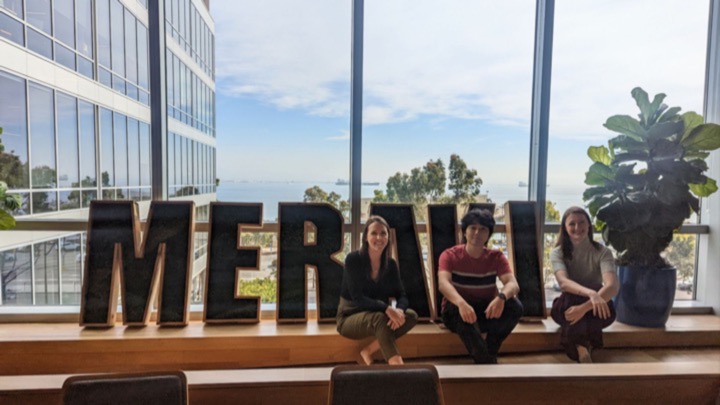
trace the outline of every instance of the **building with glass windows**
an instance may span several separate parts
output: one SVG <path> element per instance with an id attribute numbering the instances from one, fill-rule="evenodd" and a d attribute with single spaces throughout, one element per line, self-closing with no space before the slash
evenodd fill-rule
<path id="1" fill-rule="evenodd" d="M 207 218 L 208 203 L 215 199 L 215 110 L 214 23 L 209 12 L 209 2 L 198 0 L 167 0 L 162 10 L 152 10 L 156 3 L 142 0 L 0 0 L 0 127 L 4 128 L 0 139 L 5 149 L 0 155 L 0 179 L 8 184 L 9 192 L 21 195 L 22 207 L 15 214 L 16 218 L 49 221 L 87 220 L 89 201 L 95 199 L 138 200 L 144 217 L 154 192 L 172 198 L 195 200 L 198 219 Z M 0 306 L 57 305 L 79 305 L 85 233 L 34 230 L 3 233 L 0 242 Z M 154 24 L 163 37 L 151 35 L 150 15 L 158 15 L 166 24 Z M 163 132 L 152 133 L 154 115 L 164 121 Z M 163 137 L 160 147 L 153 147 L 152 138 Z M 163 58 L 151 53 L 153 49 L 162 49 Z M 152 64 L 162 75 L 150 73 Z M 154 161 L 166 162 L 158 168 L 153 167 Z M 157 83 L 158 92 L 151 92 L 153 82 Z M 165 115 L 154 114 L 154 108 Z"/>

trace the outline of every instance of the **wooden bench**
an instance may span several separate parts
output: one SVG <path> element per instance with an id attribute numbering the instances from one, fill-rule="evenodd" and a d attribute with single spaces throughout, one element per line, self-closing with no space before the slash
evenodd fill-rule
<path id="1" fill-rule="evenodd" d="M 436 365 L 447 404 L 488 403 L 492 404 L 525 403 L 666 403 L 713 404 L 718 397 L 720 386 L 720 365 L 716 362 L 667 362 L 663 363 L 569 364 L 479 365 Z M 186 371 L 189 389 L 190 404 L 234 403 L 253 404 L 326 404 L 327 400 L 331 367 L 299 368 L 232 370 Z M 59 403 L 62 384 L 69 375 L 0 376 L 0 404 L 38 404 Z"/>

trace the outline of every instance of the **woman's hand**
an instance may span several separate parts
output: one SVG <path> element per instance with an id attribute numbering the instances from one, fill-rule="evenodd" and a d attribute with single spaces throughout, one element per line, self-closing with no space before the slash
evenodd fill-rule
<path id="1" fill-rule="evenodd" d="M 599 318 L 603 319 L 607 319 L 611 316 L 611 312 L 607 303 L 598 292 L 594 292 L 589 295 L 589 301 L 592 306 L 593 315 Z"/>
<path id="2" fill-rule="evenodd" d="M 583 318 L 585 314 L 589 311 L 590 307 L 588 306 L 586 307 L 582 305 L 575 305 L 577 306 L 572 306 L 566 310 L 564 314 L 566 320 L 570 322 L 571 325 L 573 325 Z"/>
<path id="3" fill-rule="evenodd" d="M 389 320 L 387 324 L 392 330 L 396 330 L 402 326 L 405 322 L 405 315 L 403 310 L 395 308 L 388 306 L 386 309 L 385 314 L 388 316 Z"/>

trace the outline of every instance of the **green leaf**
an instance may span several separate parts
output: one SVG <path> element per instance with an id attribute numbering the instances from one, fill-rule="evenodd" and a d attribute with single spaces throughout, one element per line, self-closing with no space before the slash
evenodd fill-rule
<path id="1" fill-rule="evenodd" d="M 704 184 L 689 184 L 689 187 L 693 194 L 699 197 L 708 197 L 719 189 L 718 188 L 716 181 L 708 177 Z"/>
<path id="2" fill-rule="evenodd" d="M 706 159 L 710 154 L 709 152 L 693 151 L 691 152 L 686 152 L 684 156 L 685 159 Z"/>
<path id="3" fill-rule="evenodd" d="M 671 121 L 669 122 L 659 123 L 652 126 L 648 129 L 647 134 L 648 139 L 666 139 L 671 137 L 676 134 L 681 134 L 684 127 L 682 122 L 678 121 Z"/>
<path id="4" fill-rule="evenodd" d="M 689 151 L 711 151 L 720 148 L 720 125 L 716 124 L 705 124 L 697 126 L 682 142 L 682 145 Z"/>
<path id="5" fill-rule="evenodd" d="M 597 196 L 599 196 L 612 193 L 612 189 L 607 187 L 603 187 L 599 186 L 601 187 L 591 187 L 587 189 L 583 192 L 583 201 L 588 201 Z"/>
<path id="6" fill-rule="evenodd" d="M 604 126 L 610 130 L 626 135 L 635 140 L 641 142 L 644 140 L 645 135 L 645 131 L 637 120 L 627 115 L 616 115 L 609 117 Z"/>
<path id="7" fill-rule="evenodd" d="M 612 154 L 616 149 L 618 149 L 630 152 L 633 151 L 637 152 L 642 151 L 647 153 L 649 150 L 647 143 L 643 142 L 639 142 L 625 135 L 620 135 L 616 137 L 609 140 L 608 143 Z"/>
<path id="8" fill-rule="evenodd" d="M 596 196 L 587 205 L 589 213 L 593 217 L 597 216 L 598 211 L 608 204 L 615 200 L 615 197 L 601 196 Z"/>
<path id="9" fill-rule="evenodd" d="M 664 139 L 660 139 L 655 145 L 653 149 L 652 158 L 653 162 L 654 161 L 673 159 L 678 159 L 682 157 L 684 151 L 682 146 L 673 142 Z"/>
<path id="10" fill-rule="evenodd" d="M 11 215 L 4 210 L 0 208 L 0 230 L 6 230 L 15 228 L 16 224 L 16 222 L 12 215 Z"/>
<path id="11" fill-rule="evenodd" d="M 595 162 L 586 173 L 586 178 L 585 182 L 587 185 L 600 186 L 604 186 L 607 182 L 612 182 L 613 178 L 613 172 L 611 168 L 601 163 Z"/>
<path id="12" fill-rule="evenodd" d="M 678 116 L 677 113 L 682 110 L 681 109 L 680 107 L 672 107 L 667 110 L 661 115 L 657 121 L 657 123 L 660 123 L 672 120 L 674 121 Z"/>
<path id="13" fill-rule="evenodd" d="M 646 152 L 630 152 L 628 153 L 619 153 L 616 155 L 613 164 L 617 164 L 630 161 L 646 161 L 650 158 Z"/>
<path id="14" fill-rule="evenodd" d="M 639 108 L 641 112 L 641 116 L 643 123 L 648 123 L 649 120 L 652 114 L 652 108 L 649 99 L 648 93 L 641 88 L 637 87 L 631 90 L 632 97 L 636 100 L 636 103 Z"/>
<path id="15" fill-rule="evenodd" d="M 693 129 L 699 125 L 703 124 L 704 120 L 702 116 L 692 111 L 684 113 L 681 117 L 684 124 L 684 132 L 681 141 L 684 141 L 690 134 Z"/>
<path id="16" fill-rule="evenodd" d="M 592 146 L 588 148 L 587 154 L 593 162 L 598 162 L 608 166 L 611 164 L 610 151 L 604 146 Z"/>
<path id="17" fill-rule="evenodd" d="M 650 106 L 650 114 L 648 117 L 647 124 L 652 126 L 656 122 L 663 110 L 667 108 L 667 106 L 662 104 L 662 102 L 667 95 L 660 93 L 654 96 L 653 101 Z"/>

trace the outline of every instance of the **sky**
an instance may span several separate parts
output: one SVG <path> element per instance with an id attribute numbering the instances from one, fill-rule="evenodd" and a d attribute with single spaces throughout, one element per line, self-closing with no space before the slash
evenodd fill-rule
<path id="1" fill-rule="evenodd" d="M 492 1 L 488 0 L 370 0 L 365 2 L 362 180 L 383 182 L 390 176 L 440 158 L 447 166 L 451 154 L 458 153 L 489 184 L 514 184 L 528 179 L 535 1 L 525 0 Z M 217 173 L 220 180 L 328 181 L 349 177 L 349 153 L 351 50 L 351 1 L 325 0 L 300 1 L 294 0 L 247 1 L 213 0 L 210 6 L 216 29 Z M 587 146 L 603 144 L 614 135 L 601 126 L 609 116 L 619 114 L 637 115 L 637 108 L 629 94 L 633 87 L 642 86 L 650 95 L 665 92 L 667 104 L 702 113 L 707 37 L 707 0 L 630 0 L 578 1 L 556 1 L 551 96 L 548 183 L 581 185 L 590 162 L 586 155 Z"/>

